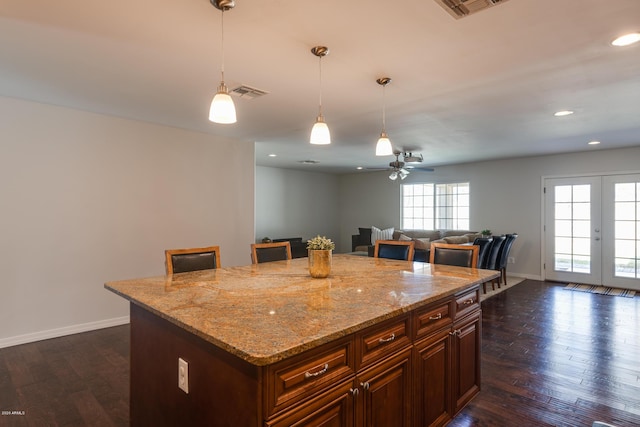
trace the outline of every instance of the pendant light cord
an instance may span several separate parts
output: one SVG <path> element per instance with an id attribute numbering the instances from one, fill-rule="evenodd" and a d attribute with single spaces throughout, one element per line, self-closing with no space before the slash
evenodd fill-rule
<path id="1" fill-rule="evenodd" d="M 322 56 L 319 56 L 319 116 L 322 116 L 322 67 L 321 63 L 322 59 Z"/>
<path id="2" fill-rule="evenodd" d="M 386 133 L 386 102 L 385 98 L 386 92 L 386 84 L 384 84 L 383 87 L 383 107 L 382 122 L 383 126 L 382 131 L 384 133 Z"/>
<path id="3" fill-rule="evenodd" d="M 222 60 L 221 67 L 221 80 L 223 84 L 224 82 L 224 67 L 225 57 L 224 52 L 225 54 L 224 45 L 224 9 L 225 8 L 221 9 L 221 56 Z"/>

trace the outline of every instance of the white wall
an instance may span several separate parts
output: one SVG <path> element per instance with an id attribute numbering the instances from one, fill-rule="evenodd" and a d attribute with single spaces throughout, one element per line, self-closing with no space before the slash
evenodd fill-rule
<path id="1" fill-rule="evenodd" d="M 402 183 L 417 182 L 470 182 L 471 194 L 471 229 L 478 230 L 489 228 L 496 234 L 517 232 L 519 236 L 510 255 L 516 258 L 516 263 L 508 268 L 509 272 L 532 278 L 541 278 L 541 244 L 542 210 L 541 177 L 602 174 L 640 170 L 640 146 L 628 149 L 600 150 L 587 152 L 474 163 L 436 168 L 434 172 L 413 173 Z M 386 172 L 365 172 L 340 176 L 341 242 L 346 242 L 352 234 L 357 234 L 358 227 L 383 226 L 400 227 L 400 183 L 388 180 Z"/>
<path id="2" fill-rule="evenodd" d="M 318 234 L 331 238 L 338 246 L 340 237 L 338 195 L 338 177 L 330 174 L 300 171 L 267 167 L 256 167 L 256 238 L 259 242 L 263 237 L 278 238 L 301 237 L 305 240 L 309 239 Z"/>
<path id="3" fill-rule="evenodd" d="M 254 144 L 210 135 L 7 98 L 0 98 L 0 198 L 2 202 L 0 260 L 1 281 L 0 316 L 0 347 L 128 321 L 128 303 L 102 287 L 107 281 L 164 274 L 164 249 L 216 244 L 221 246 L 221 259 L 224 266 L 247 264 L 250 260 L 247 248 L 254 238 Z"/>

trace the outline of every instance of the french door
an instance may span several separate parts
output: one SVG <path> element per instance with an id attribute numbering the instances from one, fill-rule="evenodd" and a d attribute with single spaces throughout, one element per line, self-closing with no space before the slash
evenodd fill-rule
<path id="1" fill-rule="evenodd" d="M 544 275 L 546 279 L 569 282 L 620 287 L 640 290 L 640 174 L 545 179 L 545 248 Z"/>

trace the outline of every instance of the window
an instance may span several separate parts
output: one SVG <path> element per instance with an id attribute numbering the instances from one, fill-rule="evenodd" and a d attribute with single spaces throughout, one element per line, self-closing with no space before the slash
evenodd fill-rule
<path id="1" fill-rule="evenodd" d="M 430 183 L 402 185 L 402 216 L 401 227 L 408 229 L 424 229 L 428 230 L 439 229 L 447 229 L 468 230 L 470 226 L 469 209 L 469 183 L 461 183 L 439 184 Z"/>

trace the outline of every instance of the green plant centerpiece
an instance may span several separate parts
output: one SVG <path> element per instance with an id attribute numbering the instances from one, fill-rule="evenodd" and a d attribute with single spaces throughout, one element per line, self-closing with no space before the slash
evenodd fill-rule
<path id="1" fill-rule="evenodd" d="M 309 262 L 309 272 L 312 277 L 317 278 L 324 278 L 328 277 L 331 271 L 331 258 L 332 250 L 335 249 L 335 243 L 330 239 L 325 236 L 316 235 L 317 236 L 307 241 L 308 256 Z"/>
<path id="2" fill-rule="evenodd" d="M 492 233 L 490 229 L 483 229 L 481 232 L 482 235 L 485 236 L 491 236 Z"/>

